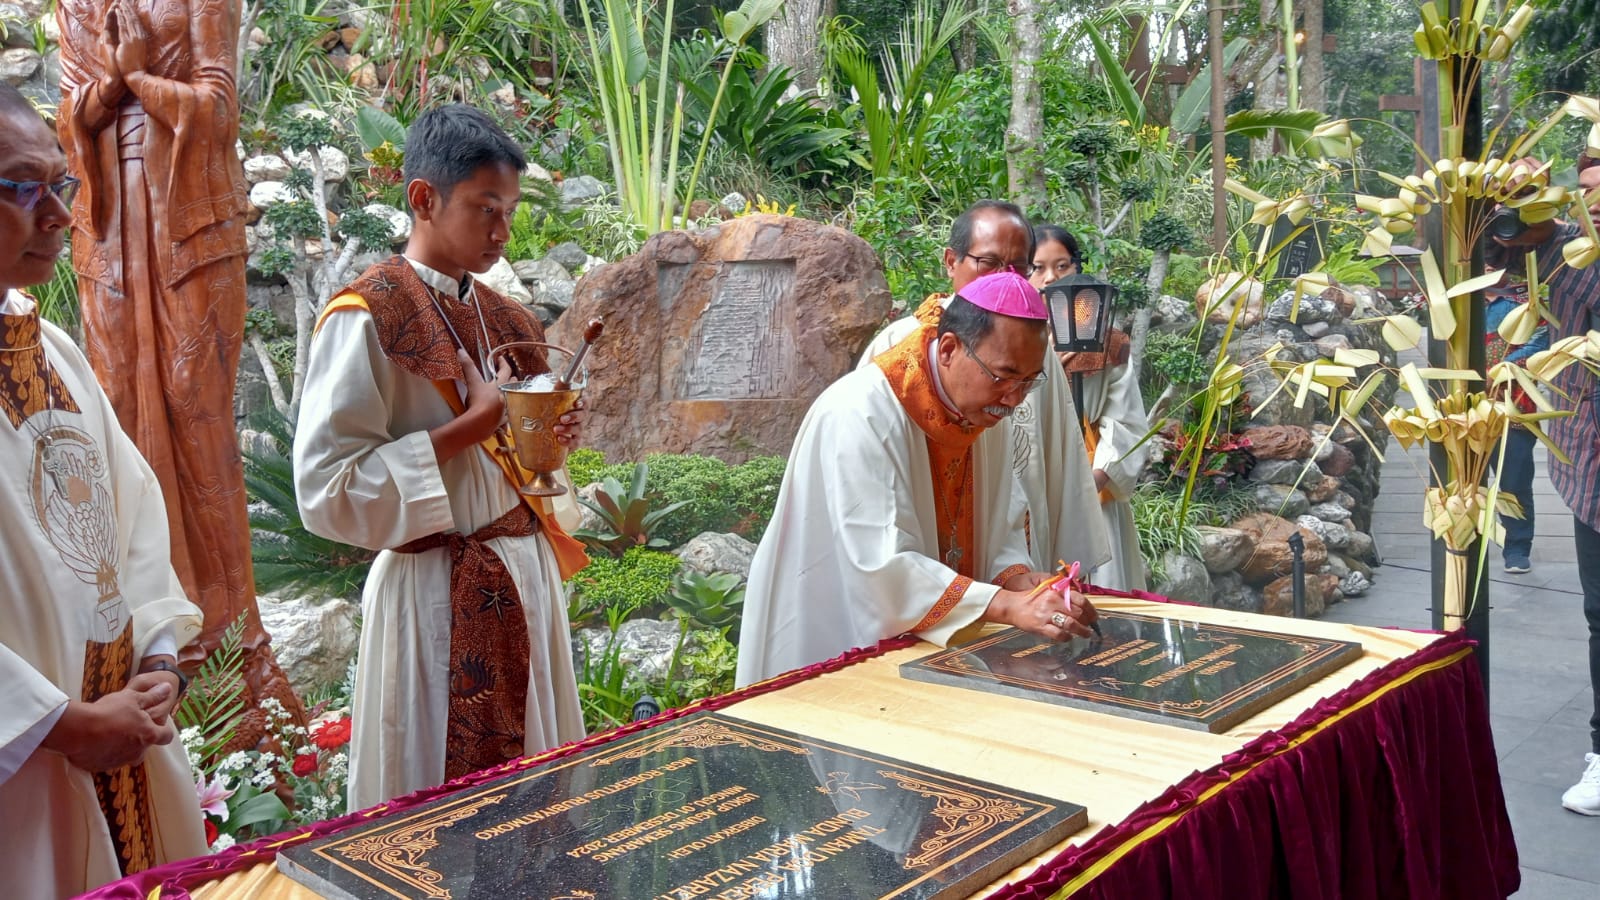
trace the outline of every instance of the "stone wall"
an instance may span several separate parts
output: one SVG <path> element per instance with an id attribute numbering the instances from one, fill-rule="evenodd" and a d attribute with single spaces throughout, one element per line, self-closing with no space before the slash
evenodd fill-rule
<path id="1" fill-rule="evenodd" d="M 1152 589 L 1175 598 L 1233 609 L 1288 615 L 1292 609 L 1292 557 L 1287 539 L 1297 531 L 1304 540 L 1307 614 L 1320 615 L 1327 606 L 1366 592 L 1381 558 L 1370 533 L 1372 511 L 1380 488 L 1381 454 L 1389 440 L 1378 414 L 1395 394 L 1392 378 L 1373 397 L 1357 428 L 1336 419 L 1323 399 L 1312 396 L 1304 406 L 1295 407 L 1293 390 L 1275 392 L 1281 377 L 1262 365 L 1263 353 L 1280 344 L 1279 359 L 1294 363 L 1331 359 L 1341 348 L 1378 350 L 1384 365 L 1393 366 L 1394 356 L 1382 338 L 1380 325 L 1361 321 L 1391 311 L 1375 290 L 1335 286 L 1318 295 L 1302 297 L 1296 310 L 1292 291 L 1270 300 L 1248 298 L 1238 320 L 1251 326 L 1235 332 L 1227 348 L 1228 357 L 1246 370 L 1243 405 L 1254 412 L 1239 433 L 1248 440 L 1256 465 L 1232 489 L 1250 492 L 1259 510 L 1223 527 L 1201 527 L 1202 547 L 1198 561 L 1170 555 L 1163 561 L 1167 576 Z M 1165 301 L 1158 306 L 1158 329 L 1186 332 L 1196 327 L 1196 318 L 1184 304 Z M 1226 324 L 1212 320 L 1203 329 L 1202 350 L 1214 360 Z"/>

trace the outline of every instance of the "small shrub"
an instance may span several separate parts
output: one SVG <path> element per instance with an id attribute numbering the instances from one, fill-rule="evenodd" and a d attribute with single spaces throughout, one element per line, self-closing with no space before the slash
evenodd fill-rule
<path id="1" fill-rule="evenodd" d="M 695 631 L 699 649 L 683 654 L 672 682 L 661 691 L 662 700 L 669 706 L 676 707 L 695 700 L 727 693 L 734 689 L 738 648 L 724 630 Z"/>
<path id="2" fill-rule="evenodd" d="M 664 518 L 686 503 L 678 502 L 653 510 L 651 501 L 646 492 L 648 485 L 648 463 L 638 463 L 627 481 L 607 476 L 592 501 L 580 498 L 580 502 L 598 515 L 602 524 L 598 529 L 580 529 L 573 534 L 592 548 L 603 550 L 617 557 L 630 547 L 665 548 L 673 545 L 655 534 Z"/>
<path id="3" fill-rule="evenodd" d="M 576 610 L 568 609 L 574 627 L 597 615 L 616 616 L 618 621 L 641 610 L 650 610 L 660 606 L 672 590 L 673 580 L 682 562 L 672 554 L 634 546 L 617 558 L 598 556 L 592 559 L 589 565 L 575 575 L 572 584 L 575 595 Z"/>
<path id="4" fill-rule="evenodd" d="M 1187 333 L 1152 331 L 1148 336 L 1145 348 L 1141 387 L 1147 397 L 1157 397 L 1170 385 L 1181 390 L 1184 386 L 1198 384 L 1207 380 L 1212 370 L 1212 363 L 1197 351 L 1194 337 Z"/>
<path id="5" fill-rule="evenodd" d="M 1207 271 L 1203 261 L 1192 256 L 1175 252 L 1170 257 L 1168 273 L 1162 287 L 1163 293 L 1174 296 L 1187 302 L 1192 302 L 1200 286 L 1207 278 Z"/>
<path id="6" fill-rule="evenodd" d="M 737 636 L 745 593 L 742 576 L 734 573 L 722 573 L 707 575 L 684 570 L 676 576 L 666 602 L 681 616 L 700 628 L 717 629 Z"/>
<path id="7" fill-rule="evenodd" d="M 786 463 L 783 457 L 756 457 L 738 465 L 730 465 L 712 456 L 661 453 L 646 456 L 650 482 L 644 498 L 654 507 L 683 503 L 656 525 L 651 534 L 670 547 L 680 546 L 702 532 L 734 533 L 753 541 L 760 537 L 772 515 Z M 587 481 L 603 481 L 606 477 L 624 481 L 634 469 L 633 464 L 598 465 L 595 456 L 581 459 Z M 584 484 L 577 471 L 573 470 L 574 484 Z"/>
<path id="8" fill-rule="evenodd" d="M 1181 492 L 1169 489 L 1160 483 L 1140 485 L 1130 499 L 1142 557 L 1149 567 L 1153 584 L 1161 582 L 1165 578 L 1164 557 L 1169 552 L 1198 557 L 1200 546 L 1200 535 L 1193 522 L 1182 517 L 1183 499 Z"/>
<path id="9" fill-rule="evenodd" d="M 567 468 L 574 488 L 580 488 L 592 483 L 603 480 L 606 463 L 604 453 L 593 448 L 580 448 L 571 451 L 567 457 Z"/>

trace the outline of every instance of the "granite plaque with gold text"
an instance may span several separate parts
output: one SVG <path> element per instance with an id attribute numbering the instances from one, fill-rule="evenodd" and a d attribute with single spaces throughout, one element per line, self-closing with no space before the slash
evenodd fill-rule
<path id="1" fill-rule="evenodd" d="M 1298 636 L 1170 618 L 1102 611 L 1099 620 L 1104 637 L 1055 642 L 1013 628 L 901 665 L 903 678 L 997 693 L 1219 733 L 1362 655 L 1359 643 Z"/>
<path id="2" fill-rule="evenodd" d="M 926 769 L 834 744 L 708 712 L 670 722 L 564 759 L 419 806 L 278 855 L 278 866 L 286 875 L 331 898 L 529 898 L 533 900 L 743 900 L 747 898 L 962 898 L 1086 825 L 1084 807 Z"/>

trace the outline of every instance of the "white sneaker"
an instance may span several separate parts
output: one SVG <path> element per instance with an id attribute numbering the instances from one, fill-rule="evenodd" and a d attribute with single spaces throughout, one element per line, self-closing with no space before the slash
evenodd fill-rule
<path id="1" fill-rule="evenodd" d="M 1578 783 L 1569 788 L 1562 796 L 1562 807 L 1579 814 L 1590 816 L 1600 816 L 1600 754 L 1590 752 L 1585 755 L 1586 768 Z"/>

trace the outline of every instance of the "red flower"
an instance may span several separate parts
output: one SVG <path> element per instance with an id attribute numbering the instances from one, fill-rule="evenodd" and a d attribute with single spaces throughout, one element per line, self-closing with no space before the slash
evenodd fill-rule
<path id="1" fill-rule="evenodd" d="M 216 825 L 208 818 L 204 818 L 204 826 L 206 843 L 208 847 L 213 845 L 219 835 L 219 831 Z"/>
<path id="2" fill-rule="evenodd" d="M 296 755 L 292 765 L 293 774 L 300 777 L 307 777 L 315 773 L 319 767 L 317 754 L 313 753 Z"/>
<path id="3" fill-rule="evenodd" d="M 345 717 L 326 722 L 316 728 L 311 735 L 312 742 L 320 749 L 331 751 L 343 746 L 349 742 L 351 735 L 351 723 L 349 717 Z"/>

